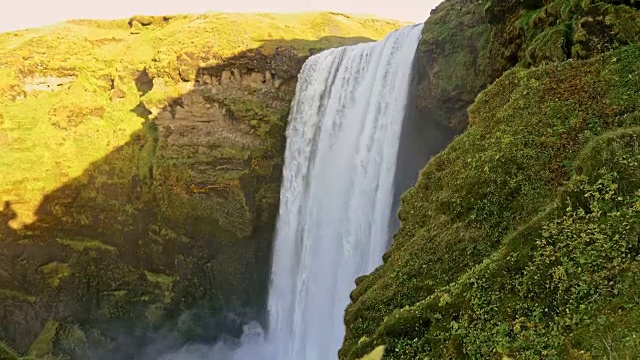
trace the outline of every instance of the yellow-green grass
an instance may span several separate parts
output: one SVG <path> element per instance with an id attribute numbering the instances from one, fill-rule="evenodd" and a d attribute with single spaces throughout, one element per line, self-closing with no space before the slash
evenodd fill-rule
<path id="1" fill-rule="evenodd" d="M 256 49 L 269 53 L 279 46 L 293 46 L 300 55 L 307 55 L 312 48 L 325 48 L 380 38 L 403 25 L 399 22 L 329 13 L 279 14 L 240 14 L 208 13 L 200 15 L 181 15 L 153 19 L 148 27 L 140 25 L 142 17 L 112 21 L 76 20 L 40 28 L 0 34 L 0 148 L 0 205 L 9 200 L 18 216 L 9 223 L 18 228 L 35 220 L 34 213 L 43 196 L 81 174 L 91 163 L 100 159 L 129 140 L 131 134 L 141 129 L 143 120 L 132 111 L 140 102 L 159 111 L 169 100 L 191 89 L 194 76 L 199 67 L 217 64 L 223 59 L 247 50 Z M 70 77 L 74 80 L 52 92 L 24 92 L 24 85 L 43 77 Z M 139 92 L 133 80 L 145 69 L 156 82 L 154 89 L 146 95 Z"/>

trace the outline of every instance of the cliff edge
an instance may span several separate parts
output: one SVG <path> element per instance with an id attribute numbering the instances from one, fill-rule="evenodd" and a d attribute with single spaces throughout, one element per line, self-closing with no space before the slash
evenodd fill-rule
<path id="1" fill-rule="evenodd" d="M 340 359 L 359 359 L 366 355 L 387 359 L 443 359 L 638 358 L 640 351 L 638 344 L 638 240 L 640 233 L 640 154 L 637 146 L 640 122 L 640 47 L 640 12 L 636 1 L 484 1 L 448 0 L 441 4 L 426 22 L 418 54 L 420 85 L 416 100 L 425 120 L 443 123 L 461 134 L 423 169 L 416 186 L 404 194 L 399 214 L 401 225 L 380 268 L 358 280 L 344 317 L 347 331 Z"/>
<path id="2" fill-rule="evenodd" d="M 187 341 L 214 341 L 223 331 L 235 335 L 247 319 L 260 320 L 267 290 L 272 235 L 278 208 L 286 123 L 299 69 L 309 55 L 326 48 L 379 39 L 402 24 L 332 13 L 291 15 L 204 14 L 157 17 L 140 16 L 114 21 L 77 20 L 38 29 L 0 34 L 0 186 L 0 337 L 20 353 L 39 358 L 64 355 L 76 359 L 140 356 L 139 349 L 152 348 L 159 353 Z M 158 333 L 172 335 L 155 345 Z"/>

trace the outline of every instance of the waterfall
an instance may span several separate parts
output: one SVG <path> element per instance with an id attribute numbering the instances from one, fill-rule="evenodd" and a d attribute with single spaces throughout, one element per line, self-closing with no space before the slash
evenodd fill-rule
<path id="1" fill-rule="evenodd" d="M 344 337 L 343 315 L 356 278 L 373 270 L 382 262 L 381 258 L 389 243 L 391 218 L 394 200 L 394 181 L 398 151 L 418 42 L 421 35 L 422 25 L 414 25 L 393 32 L 380 42 L 363 44 L 324 51 L 309 58 L 301 70 L 289 120 L 283 179 L 268 302 L 269 324 L 266 337 L 258 324 L 248 324 L 238 347 L 221 342 L 212 347 L 190 346 L 162 359 L 169 360 L 334 360 Z"/>
<path id="2" fill-rule="evenodd" d="M 417 45 L 421 35 L 422 25 L 415 25 L 393 32 L 382 41 L 328 50 L 311 57 L 304 65 L 300 74 L 289 122 L 280 208 L 276 234 L 268 305 L 269 319 L 267 342 L 274 352 L 272 359 L 285 360 L 322 360 L 335 359 L 344 335 L 343 314 L 356 277 L 370 272 L 378 266 L 389 242 L 389 224 L 394 192 L 394 177 L 399 142 Z"/>

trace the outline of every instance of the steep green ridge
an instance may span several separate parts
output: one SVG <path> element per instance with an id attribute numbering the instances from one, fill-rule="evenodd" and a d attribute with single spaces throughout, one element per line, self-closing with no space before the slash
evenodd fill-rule
<path id="1" fill-rule="evenodd" d="M 0 34 L 0 191 L 0 301 L 0 337 L 21 353 L 40 358 L 59 356 L 77 359 L 92 358 L 134 358 L 135 352 L 146 345 L 145 335 L 161 328 L 178 333 L 179 341 L 212 341 L 227 324 L 215 317 L 224 311 L 257 310 L 266 295 L 272 233 L 277 212 L 286 120 L 300 67 L 309 54 L 330 47 L 379 39 L 402 24 L 330 13 L 290 15 L 209 14 L 168 17 L 139 17 L 116 21 L 78 20 L 39 29 Z"/>
<path id="2" fill-rule="evenodd" d="M 637 270 L 640 265 L 640 151 L 640 49 L 637 38 L 640 15 L 633 2 L 561 1 L 527 1 L 495 2 L 450 0 L 442 4 L 427 22 L 419 53 L 421 62 L 421 100 L 431 95 L 451 102 L 424 104 L 438 120 L 460 130 L 469 127 L 424 169 L 416 186 L 404 195 L 399 215 L 402 224 L 380 268 L 358 280 L 345 315 L 347 333 L 339 358 L 358 360 L 380 346 L 385 346 L 384 359 L 512 358 L 517 359 L 562 358 L 636 358 L 640 356 Z M 553 53 L 561 45 L 563 56 L 541 56 Z M 499 79 L 476 97 L 494 77 Z"/>
<path id="3" fill-rule="evenodd" d="M 158 112 L 174 98 L 190 90 L 199 67 L 215 65 L 245 50 L 258 49 L 269 56 L 279 46 L 291 47 L 298 55 L 306 56 L 312 50 L 377 39 L 400 26 L 397 22 L 354 17 L 332 13 L 288 15 L 264 14 L 252 15 L 215 13 L 200 15 L 182 15 L 171 17 L 135 17 L 129 20 L 105 21 L 77 20 L 42 28 L 0 34 L 0 142 L 11 155 L 2 158 L 1 168 L 14 171 L 0 171 L 0 200 L 11 200 L 19 217 L 13 222 L 16 227 L 33 221 L 35 211 L 44 194 L 57 188 L 67 180 L 80 175 L 92 161 L 96 161 L 126 142 L 132 133 L 141 128 L 141 120 L 132 110 Z"/>
<path id="4" fill-rule="evenodd" d="M 14 351 L 7 346 L 3 343 L 0 343 L 0 359 L 5 360 L 18 360 L 18 358 Z"/>
<path id="5" fill-rule="evenodd" d="M 507 70 L 517 65 L 528 67 L 573 59 L 585 59 L 611 50 L 623 45 L 640 42 L 640 27 L 638 3 L 633 0 L 626 1 L 562 0 L 517 0 L 499 1 L 477 0 L 447 0 L 437 7 L 425 24 L 423 36 L 418 53 L 420 88 L 417 101 L 419 108 L 436 120 L 449 125 L 456 130 L 463 131 L 467 124 L 467 108 L 474 100 L 476 95 L 499 77 Z"/>

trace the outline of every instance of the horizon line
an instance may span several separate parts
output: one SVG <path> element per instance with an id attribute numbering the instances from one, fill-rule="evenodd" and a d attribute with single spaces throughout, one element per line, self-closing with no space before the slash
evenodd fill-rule
<path id="1" fill-rule="evenodd" d="M 137 16 L 152 16 L 156 17 L 168 16 L 172 17 L 214 14 L 225 14 L 268 15 L 292 15 L 315 14 L 320 14 L 324 13 L 349 16 L 363 18 L 368 18 L 380 20 L 394 21 L 409 25 L 424 22 L 428 16 L 423 21 L 405 20 L 389 17 L 384 17 L 374 13 L 356 13 L 328 10 L 289 11 L 291 12 L 281 11 L 229 11 L 208 10 L 201 12 L 160 13 L 135 13 L 128 16 L 85 17 L 72 17 L 67 19 L 30 25 L 23 27 L 19 27 L 4 29 L 0 29 L 0 34 L 41 29 L 63 24 L 74 21 L 80 21 L 84 20 L 95 21 L 108 21 L 127 20 Z"/>

